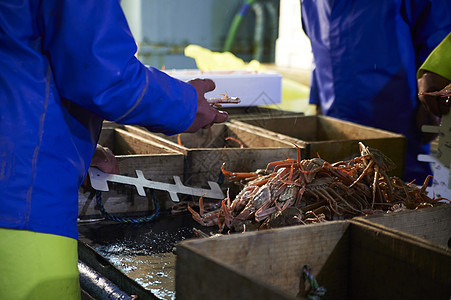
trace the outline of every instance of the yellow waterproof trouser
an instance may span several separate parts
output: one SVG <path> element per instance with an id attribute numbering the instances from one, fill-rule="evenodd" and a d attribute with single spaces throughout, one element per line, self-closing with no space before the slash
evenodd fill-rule
<path id="1" fill-rule="evenodd" d="M 77 241 L 70 238 L 54 235 L 34 232 L 23 230 L 19 230 L 0 228 L 0 299 L 80 299 L 80 293 L 78 264 Z"/>

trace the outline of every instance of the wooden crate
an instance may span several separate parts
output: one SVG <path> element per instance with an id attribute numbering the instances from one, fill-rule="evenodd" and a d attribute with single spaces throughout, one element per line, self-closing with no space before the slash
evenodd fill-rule
<path id="1" fill-rule="evenodd" d="M 319 285 L 327 288 L 326 299 L 448 299 L 451 294 L 451 251 L 438 247 L 422 239 L 363 220 L 353 221 L 337 221 L 320 224 L 298 226 L 203 239 L 193 239 L 180 242 L 177 246 L 176 279 L 176 299 L 293 299 L 305 296 L 302 275 L 302 267 L 306 265 L 310 266 Z"/>
<path id="2" fill-rule="evenodd" d="M 146 179 L 170 183 L 174 183 L 173 176 L 183 177 L 184 159 L 184 155 L 166 146 L 133 134 L 124 130 L 119 126 L 105 126 L 102 130 L 98 143 L 103 146 L 110 148 L 116 157 L 121 175 L 136 177 L 136 170 L 142 170 Z M 152 195 L 139 196 L 134 187 L 114 183 L 110 185 L 110 192 L 102 192 L 102 200 L 108 213 L 119 213 L 124 215 L 132 213 L 145 213 L 154 209 Z M 80 187 L 79 196 L 79 218 L 86 218 L 96 217 L 100 215 L 100 211 L 96 204 L 96 200 L 93 193 Z M 164 208 L 172 204 L 169 194 L 165 192 L 154 191 L 160 201 L 160 205 Z"/>
<path id="3" fill-rule="evenodd" d="M 148 140 L 157 142 L 165 145 L 177 151 L 183 152 L 185 156 L 184 171 L 184 181 L 195 186 L 206 184 L 207 181 L 216 181 L 221 180 L 221 173 L 220 169 L 225 161 L 225 170 L 236 172 L 245 172 L 254 171 L 258 169 L 265 169 L 269 162 L 286 159 L 285 154 L 291 157 L 295 158 L 297 154 L 297 150 L 293 144 L 276 138 L 276 137 L 260 132 L 254 132 L 246 127 L 228 123 L 214 124 L 210 129 L 203 129 L 194 134 L 188 133 L 184 133 L 180 134 L 181 146 L 178 142 L 178 135 L 168 136 L 152 133 L 136 127 L 130 127 L 126 126 L 126 130 L 130 132 L 144 137 Z M 224 189 L 231 188 L 236 190 L 234 186 L 226 180 L 223 185 Z M 228 138 L 234 138 L 242 142 L 245 148 L 240 148 L 240 146 L 236 141 L 226 140 Z"/>
<path id="4" fill-rule="evenodd" d="M 442 204 L 444 205 L 416 210 L 407 210 L 400 212 L 362 217 L 358 217 L 353 219 L 365 219 L 368 221 L 410 234 L 426 240 L 435 244 L 446 248 L 451 247 L 451 205 L 447 204 Z"/>
<path id="5" fill-rule="evenodd" d="M 406 141 L 403 135 L 398 134 L 341 120 L 324 116 L 303 116 L 295 117 L 289 116 L 285 117 L 281 117 L 272 119 L 268 118 L 262 118 L 231 120 L 232 123 L 239 125 L 249 124 L 252 130 L 274 135 L 278 138 L 298 145 L 302 150 L 302 158 L 313 158 L 319 156 L 329 162 L 333 163 L 338 161 L 352 159 L 359 155 L 358 142 L 362 142 L 367 146 L 375 148 L 380 150 L 396 164 L 397 168 L 391 172 L 391 175 L 402 177 L 405 165 L 405 153 Z"/>
<path id="6" fill-rule="evenodd" d="M 258 106 L 253 106 L 251 107 L 224 107 L 219 109 L 227 112 L 229 116 L 229 120 L 245 120 L 266 119 L 270 119 L 282 117 L 296 117 L 303 116 L 303 113 L 282 110 Z"/>

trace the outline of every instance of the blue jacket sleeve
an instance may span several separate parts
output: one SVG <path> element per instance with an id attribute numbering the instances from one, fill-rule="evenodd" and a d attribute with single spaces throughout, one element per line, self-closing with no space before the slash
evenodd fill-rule
<path id="1" fill-rule="evenodd" d="M 135 56 L 137 48 L 118 0 L 93 1 L 89 0 L 42 0 L 40 28 L 44 37 L 43 48 L 50 62 L 56 84 L 61 97 L 69 100 L 95 113 L 105 119 L 124 124 L 139 124 L 157 132 L 172 134 L 184 131 L 193 122 L 197 107 L 197 93 L 191 85 L 173 78 L 158 70 L 144 66 Z"/>
<path id="2" fill-rule="evenodd" d="M 418 69 L 432 51 L 451 30 L 451 1 L 447 0 L 411 0 L 403 2 L 404 4 L 402 15 L 411 28 L 412 39 L 415 49 L 417 61 L 416 62 L 416 68 Z"/>

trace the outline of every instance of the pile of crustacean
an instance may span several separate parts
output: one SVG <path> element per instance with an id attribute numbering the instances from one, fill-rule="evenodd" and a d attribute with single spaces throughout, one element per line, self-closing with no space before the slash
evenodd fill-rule
<path id="1" fill-rule="evenodd" d="M 205 226 L 217 226 L 220 233 L 229 232 L 240 232 L 301 224 L 317 223 L 332 220 L 348 219 L 357 216 L 385 213 L 407 209 L 415 209 L 439 205 L 446 199 L 427 196 L 426 188 L 432 176 L 428 176 L 422 186 L 404 182 L 400 178 L 387 175 L 395 166 L 391 160 L 378 150 L 359 143 L 360 156 L 348 161 L 341 161 L 332 164 L 320 158 L 306 159 L 301 160 L 298 148 L 298 157 L 269 163 L 266 169 L 248 173 L 235 173 L 226 170 L 226 165 L 221 166 L 226 179 L 235 181 L 243 187 L 233 200 L 228 196 L 215 207 L 207 206 L 201 197 L 197 207 L 187 206 L 196 221 Z"/>

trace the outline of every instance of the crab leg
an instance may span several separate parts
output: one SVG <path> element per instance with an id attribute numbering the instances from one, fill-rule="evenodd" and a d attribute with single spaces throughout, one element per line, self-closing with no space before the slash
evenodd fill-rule
<path id="1" fill-rule="evenodd" d="M 233 172 L 227 171 L 224 169 L 225 163 L 223 163 L 222 167 L 221 165 L 221 170 L 223 174 L 224 174 L 226 178 L 231 180 L 238 181 L 244 179 L 248 179 L 246 180 L 252 179 L 250 180 L 258 178 L 258 174 L 256 172 L 240 173 Z"/>

